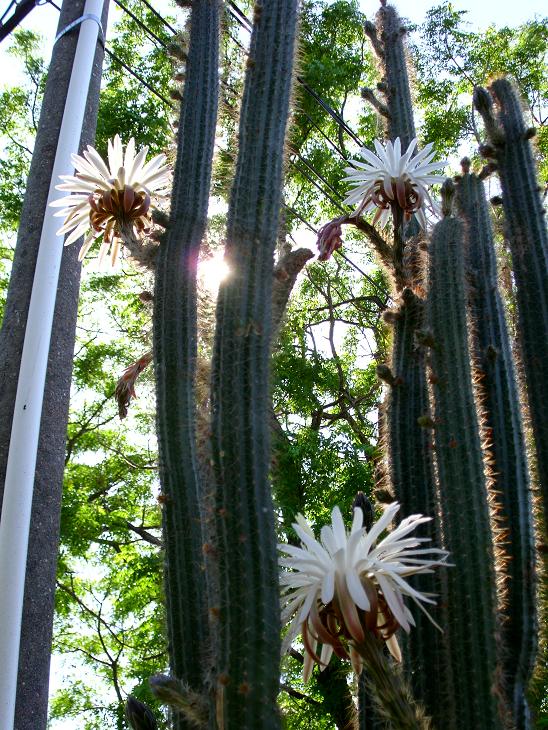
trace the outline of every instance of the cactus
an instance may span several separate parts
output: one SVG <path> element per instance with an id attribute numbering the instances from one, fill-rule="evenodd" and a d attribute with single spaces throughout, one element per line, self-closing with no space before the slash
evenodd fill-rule
<path id="1" fill-rule="evenodd" d="M 493 549 L 482 452 L 472 383 L 468 342 L 464 258 L 464 227 L 462 222 L 447 214 L 436 226 L 431 237 L 428 276 L 427 320 L 431 335 L 430 351 L 434 400 L 435 444 L 439 482 L 440 507 L 444 546 L 453 557 L 456 566 L 447 572 L 447 625 L 445 629 L 451 650 L 452 692 L 455 704 L 458 709 L 459 727 L 480 727 L 484 730 L 493 730 L 500 727 L 496 695 L 496 633 Z M 452 188 L 447 180 L 444 193 L 446 206 Z"/>
<path id="2" fill-rule="evenodd" d="M 411 271 L 405 263 L 410 251 L 418 252 L 417 240 L 409 240 L 418 234 L 419 229 L 415 218 L 401 232 L 402 216 L 395 220 L 392 273 L 398 287 L 403 289 L 398 308 L 393 319 L 391 370 L 392 379 L 385 405 L 387 428 L 386 448 L 388 453 L 390 481 L 395 497 L 403 506 L 402 514 L 420 513 L 435 516 L 437 499 L 432 454 L 431 434 L 421 421 L 430 421 L 428 389 L 424 351 L 417 339 L 417 334 L 423 328 L 422 271 Z M 387 135 L 392 141 L 399 136 L 404 150 L 416 136 L 404 42 L 405 30 L 395 8 L 384 3 L 376 15 L 376 26 L 366 22 L 365 30 L 380 61 L 383 79 L 379 87 L 386 99 Z M 450 676 L 444 656 L 443 639 L 424 615 L 416 615 L 417 631 L 405 640 L 405 652 L 415 697 L 425 705 L 429 713 L 447 727 L 456 726 L 456 720 L 447 689 L 451 684 Z M 438 594 L 441 590 L 440 575 L 420 576 L 419 590 Z M 439 542 L 435 520 L 423 526 L 423 534 Z M 426 667 L 434 669 L 426 674 Z"/>
<path id="3" fill-rule="evenodd" d="M 406 30 L 403 26 L 395 8 L 384 2 L 378 12 L 376 18 L 376 27 L 371 23 L 365 23 L 365 30 L 380 61 L 384 78 L 378 88 L 385 93 L 387 114 L 387 130 L 389 139 L 393 140 L 400 136 L 402 149 L 406 149 L 411 141 L 416 137 L 406 57 L 406 52 L 403 41 Z"/>
<path id="4" fill-rule="evenodd" d="M 196 291 L 196 267 L 199 248 L 205 230 L 217 110 L 218 79 L 219 6 L 216 0 L 193 0 L 186 79 L 182 104 L 169 226 L 158 250 L 154 307 L 154 360 L 157 385 L 159 458 L 162 492 L 165 553 L 165 584 L 170 662 L 173 675 L 199 692 L 203 687 L 207 655 L 207 611 L 202 567 L 202 531 L 200 521 L 200 489 L 195 438 Z M 188 727 L 181 715 L 174 719 L 176 728 Z"/>
<path id="5" fill-rule="evenodd" d="M 379 730 L 383 727 L 383 723 L 379 721 L 376 715 L 372 697 L 368 684 L 367 671 L 363 669 L 358 679 L 357 696 L 358 700 L 357 723 L 357 730 Z"/>
<path id="6" fill-rule="evenodd" d="M 219 604 L 210 608 L 218 615 L 217 698 L 218 725 L 227 728 L 279 728 L 280 722 L 275 702 L 279 686 L 279 594 L 274 517 L 269 486 L 269 369 L 273 264 L 273 254 L 277 238 L 283 169 L 283 154 L 292 80 L 297 0 L 271 0 L 255 6 L 255 19 L 247 67 L 239 130 L 239 152 L 229 206 L 226 257 L 233 274 L 220 288 L 217 310 L 217 329 L 212 371 L 212 449 L 216 482 L 216 522 L 219 583 Z"/>
<path id="7" fill-rule="evenodd" d="M 425 362 L 425 347 L 420 341 L 420 335 L 424 330 L 424 302 L 409 289 L 404 289 L 394 325 L 391 369 L 393 377 L 386 406 L 386 414 L 389 437 L 388 447 L 390 475 L 396 497 L 402 505 L 402 514 L 409 515 L 417 512 L 436 517 L 437 512 L 432 453 L 432 435 Z M 454 709 L 448 693 L 451 674 L 444 656 L 445 649 L 444 638 L 423 613 L 415 612 L 416 628 L 405 640 L 406 658 L 415 697 L 423 702 L 432 716 L 444 727 L 450 727 Z M 443 590 L 438 574 L 417 576 L 413 585 L 420 591 L 438 594 Z M 440 544 L 439 527 L 436 519 L 422 526 L 423 534 Z M 442 696 L 446 697 L 442 706 L 439 702 Z"/>
<path id="8" fill-rule="evenodd" d="M 492 228 L 482 181 L 475 175 L 468 172 L 468 161 L 463 160 L 465 173 L 458 181 L 456 196 L 459 214 L 465 223 L 465 256 L 468 276 L 472 278 L 472 294 L 469 302 L 470 318 L 474 328 L 472 343 L 473 357 L 480 379 L 482 427 L 492 461 L 489 472 L 489 493 L 494 496 L 498 509 L 497 522 L 502 531 L 503 541 L 499 540 L 497 562 L 503 579 L 500 611 L 502 615 L 501 632 L 505 648 L 503 658 L 503 680 L 508 703 L 512 708 L 513 720 L 517 728 L 529 727 L 525 692 L 533 669 L 536 646 L 536 632 L 534 542 L 528 468 L 518 394 L 503 306 L 497 287 L 497 273 Z"/>
<path id="9" fill-rule="evenodd" d="M 506 237 L 510 246 L 515 280 L 520 342 L 529 407 L 536 448 L 538 479 L 541 490 L 545 525 L 548 525 L 548 413 L 546 406 L 548 399 L 548 380 L 546 376 L 546 364 L 548 360 L 548 235 L 530 140 L 535 130 L 528 129 L 525 123 L 518 94 L 509 80 L 502 78 L 491 83 L 490 90 L 496 104 L 496 115 L 491 96 L 485 89 L 477 88 L 475 94 L 475 103 L 484 120 L 489 144 L 482 149 L 483 153 L 494 160 L 498 169 L 502 190 L 502 201 L 505 215 Z"/>

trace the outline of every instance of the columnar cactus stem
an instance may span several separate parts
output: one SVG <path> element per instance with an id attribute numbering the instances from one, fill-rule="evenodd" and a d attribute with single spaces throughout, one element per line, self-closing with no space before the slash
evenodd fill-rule
<path id="1" fill-rule="evenodd" d="M 474 360 L 480 373 L 481 402 L 484 434 L 488 440 L 487 447 L 493 460 L 489 470 L 489 487 L 499 509 L 497 519 L 504 536 L 498 544 L 497 564 L 504 581 L 501 599 L 499 603 L 502 616 L 501 635 L 504 643 L 503 664 L 505 690 L 509 704 L 513 709 L 513 721 L 518 729 L 529 728 L 529 715 L 525 693 L 533 669 L 536 649 L 536 633 L 534 541 L 528 470 L 518 394 L 503 306 L 497 287 L 497 273 L 492 228 L 483 184 L 477 176 L 466 172 L 458 182 L 456 195 L 460 217 L 465 221 L 465 252 L 468 275 L 472 277 L 472 293 L 468 304 L 475 335 L 472 342 Z"/>
<path id="2" fill-rule="evenodd" d="M 496 700 L 496 645 L 495 588 L 493 550 L 482 451 L 471 375 L 466 314 L 464 255 L 464 227 L 461 221 L 448 215 L 435 228 L 432 235 L 428 276 L 427 321 L 430 329 L 435 425 L 435 447 L 438 471 L 440 507 L 444 546 L 450 552 L 455 564 L 447 573 L 447 623 L 444 627 L 450 648 L 452 692 L 459 717 L 458 727 L 480 727 L 484 730 L 495 730 L 501 726 Z"/>
<path id="3" fill-rule="evenodd" d="M 377 45 L 373 44 L 379 58 L 384 76 L 382 86 L 385 93 L 388 111 L 387 123 L 389 139 L 393 140 L 399 136 L 404 151 L 416 136 L 406 58 L 406 51 L 403 40 L 406 30 L 402 24 L 395 8 L 390 5 L 383 4 L 376 16 L 376 35 L 378 40 Z M 365 30 L 370 36 L 371 30 L 369 24 Z"/>
<path id="4" fill-rule="evenodd" d="M 271 0 L 256 7 L 239 128 L 239 151 L 228 216 L 226 258 L 233 273 L 220 288 L 217 311 L 217 327 L 212 376 L 212 447 L 217 490 L 216 517 L 220 605 L 212 606 L 219 619 L 217 694 L 218 724 L 227 730 L 274 729 L 281 725 L 275 704 L 279 686 L 279 593 L 274 518 L 268 476 L 270 463 L 269 378 L 273 265 L 273 254 L 277 237 L 283 173 L 283 154 L 291 90 L 298 0 Z"/>
<path id="5" fill-rule="evenodd" d="M 496 104 L 496 115 L 491 97 L 485 89 L 477 89 L 475 95 L 476 106 L 484 119 L 489 143 L 483 152 L 494 159 L 498 168 L 502 190 L 502 198 L 505 216 L 506 237 L 510 245 L 516 288 L 520 343 L 537 458 L 538 478 L 541 490 L 545 525 L 548 525 L 548 393 L 548 379 L 545 374 L 548 360 L 548 235 L 530 140 L 534 130 L 528 129 L 524 120 L 519 97 L 511 82 L 506 79 L 498 79 L 489 87 Z"/>
<path id="6" fill-rule="evenodd" d="M 390 482 L 396 498 L 403 505 L 402 514 L 422 513 L 432 516 L 437 515 L 437 502 L 432 452 L 428 390 L 424 350 L 416 336 L 423 327 L 423 302 L 417 294 L 422 288 L 422 281 L 417 283 L 404 266 L 406 240 L 420 232 L 415 217 L 404 229 L 402 212 L 396 209 L 394 217 L 394 238 L 391 272 L 402 297 L 394 320 L 391 368 L 393 381 L 386 399 L 388 434 L 386 446 L 388 450 Z M 404 41 L 405 30 L 394 7 L 384 3 L 376 15 L 376 27 L 368 22 L 365 27 L 381 66 L 383 81 L 379 87 L 385 94 L 388 113 L 386 122 L 388 137 L 393 141 L 399 136 L 404 150 L 416 136 Z M 450 671 L 446 666 L 443 639 L 423 614 L 417 616 L 417 629 L 405 643 L 406 662 L 410 670 L 410 679 L 416 698 L 424 703 L 429 713 L 447 728 L 456 727 L 456 716 L 446 688 L 451 686 Z M 440 576 L 421 576 L 420 590 L 441 593 Z M 423 526 L 423 534 L 439 543 L 439 534 L 435 520 Z"/>
<path id="7" fill-rule="evenodd" d="M 368 685 L 367 670 L 363 669 L 358 679 L 357 697 L 358 701 L 357 724 L 357 730 L 381 730 L 384 724 L 378 720 L 373 703 L 370 689 Z"/>
<path id="8" fill-rule="evenodd" d="M 181 113 L 169 228 L 158 250 L 154 304 L 154 358 L 157 386 L 157 422 L 165 550 L 165 584 L 170 662 L 173 674 L 198 692 L 203 689 L 207 651 L 207 615 L 202 564 L 203 544 L 200 520 L 200 488 L 196 453 L 194 384 L 196 357 L 196 270 L 199 247 L 205 230 L 217 111 L 218 77 L 219 7 L 217 0 L 193 0 L 186 78 Z M 179 717 L 175 719 L 177 729 L 187 727 L 185 719 Z"/>
<path id="9" fill-rule="evenodd" d="M 399 730 L 430 730 L 431 726 L 429 718 L 425 716 L 423 709 L 415 704 L 400 668 L 393 665 L 383 651 L 382 642 L 367 631 L 363 642 L 354 642 L 354 648 L 364 661 L 367 668 L 364 678 L 367 688 L 371 692 L 375 716 L 382 720 L 387 727 Z"/>
<path id="10" fill-rule="evenodd" d="M 424 302 L 409 289 L 404 289 L 400 306 L 395 315 L 391 369 L 393 378 L 386 409 L 389 438 L 388 450 L 390 475 L 397 500 L 402 504 L 402 514 L 407 515 L 419 512 L 434 517 L 433 521 L 422 526 L 422 532 L 437 544 L 441 542 L 437 514 L 433 461 L 433 435 L 426 377 L 426 351 L 420 337 L 424 330 Z M 450 728 L 454 709 L 448 689 L 451 685 L 451 670 L 444 658 L 445 645 L 443 636 L 422 612 L 416 612 L 415 618 L 417 626 L 405 639 L 406 660 L 413 691 L 440 725 Z M 418 591 L 439 594 L 444 589 L 437 573 L 416 577 L 414 584 Z M 440 706 L 440 696 L 446 696 L 446 701 Z"/>

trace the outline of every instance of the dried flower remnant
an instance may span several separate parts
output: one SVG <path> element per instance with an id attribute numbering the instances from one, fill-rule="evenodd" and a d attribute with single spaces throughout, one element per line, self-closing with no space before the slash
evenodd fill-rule
<path id="1" fill-rule="evenodd" d="M 132 730 L 157 730 L 158 727 L 155 719 L 149 707 L 131 695 L 128 695 L 125 707 L 125 712 L 126 718 Z"/>
<path id="2" fill-rule="evenodd" d="M 414 214 L 422 228 L 427 228 L 426 210 L 436 215 L 439 206 L 432 200 L 428 190 L 429 185 L 443 182 L 445 177 L 431 173 L 444 168 L 448 161 L 431 162 L 435 154 L 432 143 L 427 144 L 423 149 L 413 156 L 418 140 L 413 138 L 406 151 L 402 154 L 399 136 L 393 143 L 389 140 L 384 147 L 378 139 L 373 142 L 377 153 L 361 147 L 360 154 L 365 161 L 351 160 L 352 167 L 345 168 L 347 176 L 344 180 L 355 186 L 343 203 L 357 206 L 351 216 L 357 216 L 375 210 L 373 224 L 379 223 L 384 227 L 390 220 L 393 206 L 398 205 L 404 213 L 404 217 L 408 221 Z"/>
<path id="3" fill-rule="evenodd" d="M 401 654 L 394 633 L 400 627 L 409 632 L 414 622 L 413 616 L 404 603 L 404 595 L 414 601 L 436 625 L 422 604 L 436 604 L 431 596 L 415 590 L 406 579 L 412 575 L 431 572 L 435 566 L 445 565 L 449 553 L 440 549 L 420 546 L 430 538 L 408 537 L 411 531 L 431 518 L 418 515 L 407 517 L 382 540 L 376 542 L 399 510 L 399 503 L 392 503 L 386 507 L 382 516 L 368 531 L 363 527 L 363 510 L 356 507 L 350 534 L 346 531 L 339 507 L 333 508 L 331 525 L 324 526 L 317 541 L 307 520 L 299 514 L 293 527 L 301 540 L 301 547 L 283 544 L 278 549 L 287 556 L 280 559 L 280 565 L 291 570 L 282 572 L 280 582 L 284 588 L 282 602 L 282 623 L 293 617 L 284 641 L 285 651 L 300 632 L 305 648 L 304 681 L 310 678 L 314 662 L 326 667 L 334 651 L 340 658 L 350 658 L 357 674 L 361 671 L 362 660 L 354 646 L 364 642 L 367 633 L 385 640 L 391 653 L 397 661 L 401 661 Z M 323 647 L 318 655 L 318 643 Z"/>
<path id="4" fill-rule="evenodd" d="M 342 247 L 342 231 L 341 218 L 337 218 L 327 223 L 318 231 L 317 246 L 319 250 L 318 261 L 327 261 L 336 250 Z"/>
<path id="5" fill-rule="evenodd" d="M 82 156 L 73 154 L 72 161 L 76 169 L 76 175 L 61 175 L 63 182 L 55 188 L 72 194 L 52 202 L 50 206 L 62 208 L 55 215 L 65 220 L 57 235 L 69 233 L 64 245 L 69 245 L 85 234 L 85 239 L 79 254 L 79 260 L 83 259 L 95 240 L 102 235 L 103 239 L 99 254 L 100 263 L 110 252 L 111 263 L 115 264 L 122 242 L 121 231 L 124 226 L 130 226 L 138 238 L 150 231 L 151 223 L 149 212 L 152 194 L 164 196 L 169 180 L 169 169 L 165 162 L 165 154 L 158 155 L 146 162 L 148 146 L 136 153 L 135 140 L 131 138 L 124 151 L 120 138 L 117 134 L 113 140 L 108 142 L 108 166 L 93 147 L 89 146 Z"/>
<path id="6" fill-rule="evenodd" d="M 150 363 L 152 359 L 152 353 L 148 352 L 127 368 L 119 379 L 115 389 L 115 397 L 118 404 L 119 416 L 121 420 L 126 417 L 131 400 L 136 397 L 135 386 L 135 382 L 140 374 Z"/>

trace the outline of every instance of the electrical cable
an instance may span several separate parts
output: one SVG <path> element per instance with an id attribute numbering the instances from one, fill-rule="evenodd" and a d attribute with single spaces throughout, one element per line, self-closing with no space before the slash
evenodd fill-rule
<path id="1" fill-rule="evenodd" d="M 17 4 L 16 0 L 11 0 L 7 8 L 4 12 L 0 18 L 0 23 L 2 23 L 3 24 L 5 19 L 8 15 L 14 6 L 18 5 Z"/>
<path id="2" fill-rule="evenodd" d="M 298 114 L 302 114 L 319 133 L 323 136 L 326 141 L 339 155 L 345 162 L 349 160 L 348 159 L 343 151 L 331 139 L 319 126 L 310 116 L 308 113 L 301 110 L 299 110 Z"/>
<path id="3" fill-rule="evenodd" d="M 116 54 L 105 47 L 105 53 L 114 61 L 124 68 L 131 75 L 144 86 L 153 94 L 165 104 L 170 107 L 174 106 L 171 101 L 165 97 L 121 59 Z M 60 12 L 60 7 L 55 4 L 52 0 L 46 0 L 48 4 L 52 5 L 54 7 Z"/>
<path id="4" fill-rule="evenodd" d="M 20 2 L 12 1 L 2 16 L 0 23 L 0 42 L 6 38 L 22 21 L 35 7 L 37 0 L 20 0 Z M 5 19 L 8 14 L 13 8 L 13 12 L 10 17 L 6 20 Z"/>
<path id="5" fill-rule="evenodd" d="M 313 98 L 319 103 L 322 107 L 343 129 L 360 147 L 365 146 L 358 136 L 348 125 L 339 113 L 335 110 L 318 94 L 316 93 L 302 77 L 297 76 L 296 80 L 305 90 Z M 252 28 L 251 24 L 245 15 L 233 0 L 229 0 L 228 4 L 229 6 L 228 10 L 235 19 L 242 27 L 251 32 Z"/>
<path id="6" fill-rule="evenodd" d="M 340 202 L 342 197 L 324 177 L 298 152 L 293 152 L 307 169 L 327 186 L 340 200 L 335 200 L 326 190 L 293 160 L 290 160 L 290 164 L 342 213 L 346 212 Z M 173 106 L 172 102 L 165 97 L 115 54 L 107 48 L 104 49 L 107 55 L 126 70 L 153 94 L 169 107 Z M 357 143 L 363 146 L 361 142 L 336 111 L 331 108 L 320 96 L 303 81 L 296 77 L 299 82 L 313 97 Z M 232 0 L 228 0 L 229 11 L 241 26 L 250 30 L 244 22 L 250 25 L 245 15 Z M 372 278 L 340 251 L 336 251 L 347 263 L 371 283 L 375 289 L 384 295 L 385 293 Z M 136 18 L 119 0 L 115 0 L 117 5 L 131 16 L 135 22 L 165 47 L 165 43 L 148 28 L 145 23 Z M 318 231 L 293 208 L 283 201 L 283 206 L 312 232 L 317 235 Z M 346 162 L 347 159 L 342 151 L 305 112 L 304 114 L 313 125 Z M 141 0 L 165 26 L 176 34 L 176 30 L 145 0 Z M 59 11 L 61 9 L 51 0 L 45 0 Z M 247 53 L 245 48 L 231 36 L 231 39 Z M 235 8 L 232 12 L 230 8 Z"/>
<path id="7" fill-rule="evenodd" d="M 105 48 L 105 53 L 113 60 L 120 65 L 132 75 L 136 79 L 165 104 L 171 108 L 173 108 L 173 103 L 159 92 L 144 79 L 127 64 L 123 61 L 115 54 L 107 48 Z"/>
<path id="8" fill-rule="evenodd" d="M 143 22 L 130 10 L 119 0 L 114 0 L 115 4 L 117 5 L 133 19 L 145 32 L 159 43 L 165 48 L 167 48 L 167 43 L 163 40 Z"/>
<path id="9" fill-rule="evenodd" d="M 146 0 L 140 0 L 166 27 L 170 29 L 173 34 L 176 35 L 177 31 L 154 7 Z"/>
<path id="10" fill-rule="evenodd" d="M 252 29 L 252 25 L 245 14 L 233 0 L 228 0 L 229 10 L 235 19 L 239 22 L 241 26 L 246 28 L 250 33 Z"/>

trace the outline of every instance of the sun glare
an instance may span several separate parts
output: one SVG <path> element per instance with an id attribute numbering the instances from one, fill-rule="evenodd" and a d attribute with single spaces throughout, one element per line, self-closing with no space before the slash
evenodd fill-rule
<path id="1" fill-rule="evenodd" d="M 213 295 L 217 295 L 216 294 L 220 285 L 229 275 L 230 269 L 224 258 L 223 252 L 220 251 L 213 254 L 206 259 L 199 262 L 198 267 L 198 275 L 200 283 Z"/>

